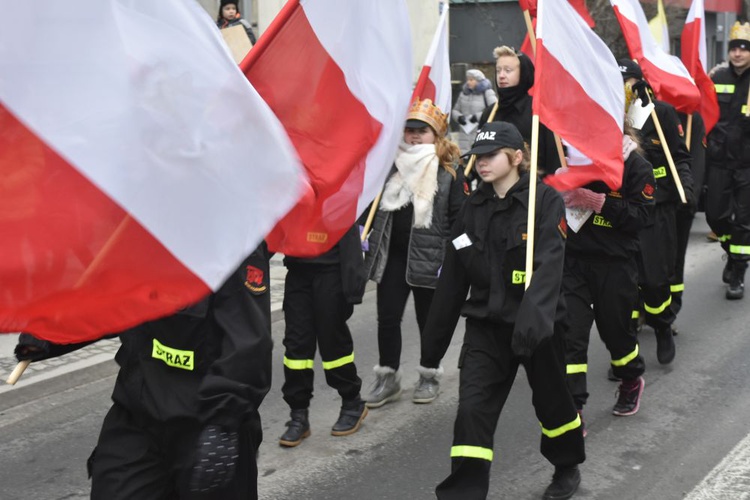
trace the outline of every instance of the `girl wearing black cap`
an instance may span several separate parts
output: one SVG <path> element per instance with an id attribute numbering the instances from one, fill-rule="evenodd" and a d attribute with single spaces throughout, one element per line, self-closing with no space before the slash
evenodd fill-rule
<path id="1" fill-rule="evenodd" d="M 395 163 L 387 180 L 368 241 L 370 247 L 366 250 L 365 263 L 369 278 L 378 283 L 377 296 L 379 363 L 375 368 L 376 382 L 366 398 L 368 408 L 379 407 L 400 397 L 401 321 L 409 294 L 413 293 L 417 321 L 421 335 L 430 305 L 450 233 L 450 228 L 468 193 L 461 169 L 456 169 L 460 153 L 457 145 L 445 138 L 447 127 L 447 117 L 430 99 L 414 102 L 408 114 L 403 141 L 400 146 Z M 413 398 L 414 403 L 429 403 L 437 396 L 439 375 L 443 371 L 436 366 L 432 369 L 420 369 L 420 379 Z"/>
<path id="2" fill-rule="evenodd" d="M 237 0 L 221 0 L 219 11 L 217 18 L 217 28 L 222 29 L 229 28 L 238 25 L 242 25 L 244 28 L 250 41 L 253 45 L 256 43 L 256 39 L 249 22 L 242 18 L 238 8 Z"/>
<path id="3" fill-rule="evenodd" d="M 421 364 L 425 367 L 436 367 L 445 353 L 460 315 L 466 316 L 466 331 L 459 361 L 460 374 L 459 403 L 451 452 L 451 474 L 435 489 L 439 499 L 484 499 L 488 493 L 490 468 L 493 457 L 493 439 L 498 419 L 512 386 L 519 364 L 524 365 L 533 394 L 533 404 L 542 429 L 541 452 L 555 467 L 554 479 L 545 492 L 545 499 L 571 498 L 580 483 L 578 464 L 585 460 L 581 421 L 566 386 L 563 356 L 561 319 L 566 315 L 560 294 L 563 270 L 566 230 L 564 201 L 554 189 L 538 182 L 535 218 L 536 239 L 533 277 L 527 290 L 525 267 L 529 190 L 528 153 L 521 135 L 513 125 L 494 121 L 482 127 L 469 154 L 477 154 L 476 171 L 483 182 L 467 201 L 451 231 L 451 243 L 447 249 L 442 271 L 425 329 Z"/>

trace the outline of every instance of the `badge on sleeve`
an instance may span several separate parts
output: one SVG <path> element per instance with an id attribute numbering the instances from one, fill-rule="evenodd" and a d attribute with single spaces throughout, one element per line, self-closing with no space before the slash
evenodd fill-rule
<path id="1" fill-rule="evenodd" d="M 250 265 L 246 265 L 246 278 L 245 285 L 253 294 L 260 294 L 266 292 L 268 287 L 265 281 L 265 274 L 263 270 L 257 267 Z"/>

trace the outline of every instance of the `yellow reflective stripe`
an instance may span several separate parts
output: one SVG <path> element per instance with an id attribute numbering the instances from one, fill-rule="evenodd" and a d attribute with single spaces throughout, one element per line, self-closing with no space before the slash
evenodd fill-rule
<path id="1" fill-rule="evenodd" d="M 675 284 L 670 286 L 670 291 L 673 293 L 679 292 L 683 292 L 685 288 L 685 285 L 683 284 Z"/>
<path id="2" fill-rule="evenodd" d="M 746 115 L 748 114 L 747 111 L 748 108 L 747 105 L 743 105 L 741 109 L 741 114 Z"/>
<path id="3" fill-rule="evenodd" d="M 512 284 L 521 284 L 525 283 L 526 279 L 526 271 L 514 270 L 512 272 Z"/>
<path id="4" fill-rule="evenodd" d="M 750 246 L 740 245 L 730 245 L 730 253 L 737 254 L 747 255 L 750 254 Z"/>
<path id="5" fill-rule="evenodd" d="M 161 360 L 169 366 L 186 370 L 191 371 L 194 369 L 194 351 L 181 350 L 169 347 L 162 344 L 155 338 L 153 339 L 152 356 L 153 358 Z"/>
<path id="6" fill-rule="evenodd" d="M 486 448 L 474 446 L 461 445 L 451 447 L 451 458 L 458 457 L 472 458 L 483 459 L 491 462 L 493 459 L 493 450 Z"/>
<path id="7" fill-rule="evenodd" d="M 354 353 L 344 357 L 331 361 L 323 361 L 322 365 L 324 370 L 329 370 L 337 368 L 347 364 L 354 363 Z"/>
<path id="8" fill-rule="evenodd" d="M 637 319 L 640 317 L 640 313 L 639 310 L 633 310 L 631 314 L 631 319 Z"/>
<path id="9" fill-rule="evenodd" d="M 555 429 L 548 430 L 543 427 L 540 421 L 540 425 L 542 429 L 542 433 L 546 436 L 550 438 L 555 438 L 567 432 L 575 429 L 581 427 L 581 419 L 578 413 L 573 421 Z"/>
<path id="10" fill-rule="evenodd" d="M 659 306 L 655 308 L 651 307 L 647 304 L 644 303 L 644 308 L 648 313 L 653 314 L 659 314 L 665 310 L 666 308 L 670 306 L 672 299 L 671 294 L 670 296 L 664 303 Z"/>
<path id="11" fill-rule="evenodd" d="M 567 365 L 566 366 L 566 373 L 568 374 L 583 373 L 587 373 L 587 364 L 569 364 Z"/>
<path id="12" fill-rule="evenodd" d="M 611 363 L 613 366 L 617 366 L 619 367 L 627 365 L 631 361 L 637 357 L 639 353 L 639 347 L 636 343 L 635 349 L 630 353 L 622 358 L 616 360 L 612 360 Z"/>
<path id="13" fill-rule="evenodd" d="M 715 84 L 715 91 L 718 93 L 725 93 L 730 94 L 735 92 L 735 85 L 733 84 Z"/>
<path id="14" fill-rule="evenodd" d="M 665 166 L 660 166 L 660 167 L 653 169 L 654 176 L 656 179 L 663 178 L 667 176 L 667 171 Z"/>
<path id="15" fill-rule="evenodd" d="M 721 242 L 726 242 L 730 240 L 731 240 L 731 234 L 727 235 L 720 235 L 718 236 L 718 240 Z"/>
<path id="16" fill-rule="evenodd" d="M 310 359 L 291 359 L 284 356 L 283 364 L 288 368 L 293 370 L 297 370 L 312 369 L 314 366 L 314 360 Z"/>

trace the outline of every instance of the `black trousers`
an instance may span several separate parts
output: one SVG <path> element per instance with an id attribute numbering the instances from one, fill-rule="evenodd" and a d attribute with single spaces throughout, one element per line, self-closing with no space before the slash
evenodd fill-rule
<path id="1" fill-rule="evenodd" d="M 639 236 L 640 243 L 639 282 L 641 297 L 646 315 L 645 323 L 655 329 L 662 329 L 667 328 L 675 321 L 675 313 L 671 307 L 671 280 L 673 279 L 677 252 L 677 237 L 676 206 L 671 203 L 656 204 L 654 211 L 654 223 L 640 231 Z"/>
<path id="2" fill-rule="evenodd" d="M 631 315 L 638 302 L 637 271 L 636 259 L 593 262 L 577 258 L 566 254 L 563 282 L 563 293 L 566 301 L 569 326 L 565 338 L 567 383 L 577 408 L 583 408 L 589 396 L 587 389 L 588 349 L 591 327 L 595 321 L 600 336 L 610 354 L 614 374 L 625 380 L 632 380 L 642 375 L 645 369 L 645 363 L 639 352 L 637 338 L 631 326 Z"/>
<path id="3" fill-rule="evenodd" d="M 723 248 L 728 254 L 731 259 L 744 262 L 750 261 L 750 169 L 729 170 L 712 165 L 708 170 L 708 190 L 706 206 L 706 216 L 708 224 L 717 235 Z"/>
<path id="4" fill-rule="evenodd" d="M 459 362 L 460 374 L 459 401 L 451 453 L 451 474 L 436 488 L 438 499 L 470 500 L 487 498 L 489 486 L 489 476 L 493 455 L 494 435 L 499 417 L 514 382 L 519 365 L 523 364 L 533 393 L 532 402 L 542 428 L 540 451 L 554 466 L 573 466 L 586 460 L 581 422 L 566 386 L 563 359 L 562 336 L 558 333 L 544 341 L 529 359 L 517 358 L 511 350 L 512 325 L 501 325 L 469 319 L 466 323 L 466 332 Z"/>
<path id="5" fill-rule="evenodd" d="M 141 419 L 133 415 L 127 408 L 115 403 L 105 417 L 96 448 L 89 461 L 89 471 L 92 481 L 91 500 L 235 500 L 258 499 L 256 454 L 262 439 L 262 431 L 258 414 L 242 426 L 239 432 L 239 457 L 234 478 L 227 486 L 208 493 L 193 493 L 187 488 L 195 458 L 197 440 L 201 430 L 198 420 L 174 421 L 167 423 Z"/>
<path id="6" fill-rule="evenodd" d="M 409 294 L 413 292 L 415 309 L 421 340 L 435 289 L 420 287 L 412 287 L 405 281 L 407 261 L 405 254 L 394 253 L 389 255 L 382 279 L 377 288 L 378 341 L 379 353 L 379 365 L 397 370 L 400 365 L 400 358 L 402 347 L 402 340 L 401 323 Z"/>
<path id="7" fill-rule="evenodd" d="M 299 264 L 289 265 L 285 281 L 285 292 L 283 302 L 285 317 L 285 333 L 283 343 L 285 347 L 284 366 L 285 380 L 282 389 L 283 397 L 292 410 L 308 408 L 313 394 L 313 382 L 314 378 L 313 363 L 316 351 L 316 343 L 319 348 L 327 384 L 338 391 L 344 402 L 359 398 L 361 386 L 354 361 L 353 343 L 351 333 L 346 323 L 353 313 L 353 305 L 347 302 L 343 293 L 340 264 Z"/>
<path id="8" fill-rule="evenodd" d="M 674 274 L 670 286 L 672 300 L 671 307 L 676 317 L 682 307 L 682 299 L 685 287 L 684 278 L 684 271 L 686 254 L 690 233 L 692 227 L 694 216 L 690 211 L 682 207 L 678 207 L 676 213 L 676 228 L 677 244 Z"/>

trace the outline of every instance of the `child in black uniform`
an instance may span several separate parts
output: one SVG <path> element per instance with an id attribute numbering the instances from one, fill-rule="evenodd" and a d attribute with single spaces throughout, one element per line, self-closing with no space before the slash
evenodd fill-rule
<path id="1" fill-rule="evenodd" d="M 541 453 L 556 466 L 553 480 L 545 492 L 545 499 L 571 498 L 580 483 L 578 464 L 585 460 L 581 421 L 566 387 L 560 322 L 565 313 L 560 297 L 566 233 L 564 202 L 556 190 L 538 183 L 535 220 L 536 236 L 533 276 L 526 291 L 525 265 L 530 176 L 525 172 L 529 158 L 522 138 L 515 126 L 504 122 L 493 122 L 482 127 L 469 154 L 477 154 L 476 170 L 483 182 L 466 202 L 452 230 L 452 244 L 448 246 L 441 274 L 425 329 L 422 366 L 437 367 L 448 346 L 460 314 L 466 317 L 466 332 L 459 361 L 460 375 L 459 404 L 451 452 L 452 472 L 436 489 L 439 499 L 474 499 L 487 497 L 494 434 L 498 419 L 512 386 L 519 364 L 524 364 L 533 394 L 533 403 L 542 428 Z"/>

